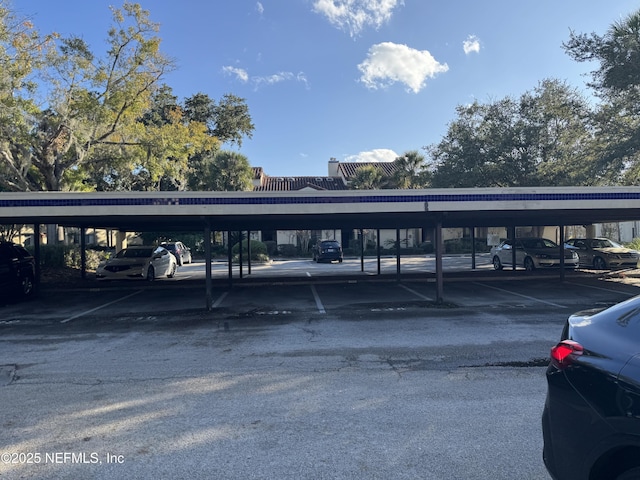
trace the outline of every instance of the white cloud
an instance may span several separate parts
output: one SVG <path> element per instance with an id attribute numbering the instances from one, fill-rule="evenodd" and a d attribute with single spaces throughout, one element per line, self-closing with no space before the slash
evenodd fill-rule
<path id="1" fill-rule="evenodd" d="M 370 151 L 364 151 L 354 155 L 345 156 L 344 161 L 347 162 L 390 162 L 395 160 L 399 155 L 392 150 L 388 149 L 375 149 Z"/>
<path id="2" fill-rule="evenodd" d="M 369 88 L 376 89 L 386 87 L 397 82 L 404 83 L 412 92 L 417 93 L 424 87 L 427 78 L 433 78 L 438 74 L 448 71 L 449 67 L 436 61 L 429 51 L 420 51 L 401 44 L 386 42 L 372 46 L 368 52 L 368 56 L 358 67 L 362 74 L 360 80 Z"/>
<path id="3" fill-rule="evenodd" d="M 254 76 L 250 77 L 247 71 L 241 68 L 230 66 L 224 66 L 222 70 L 224 74 L 234 76 L 243 83 L 251 82 L 256 89 L 264 85 L 273 85 L 287 81 L 293 81 L 303 83 L 307 89 L 309 88 L 308 81 L 305 74 L 302 72 L 295 74 L 291 72 L 279 72 L 271 75 L 263 76 Z"/>
<path id="4" fill-rule="evenodd" d="M 479 39 L 474 35 L 469 35 L 467 39 L 463 43 L 464 53 L 468 55 L 471 53 L 479 53 L 481 47 Z"/>
<path id="5" fill-rule="evenodd" d="M 231 66 L 224 66 L 222 70 L 225 74 L 230 75 L 234 75 L 238 79 L 244 83 L 248 82 L 248 75 L 247 71 L 241 68 L 239 68 Z"/>
<path id="6" fill-rule="evenodd" d="M 341 29 L 348 31 L 351 37 L 357 36 L 365 28 L 369 26 L 377 28 L 390 20 L 393 10 L 399 5 L 404 5 L 403 0 L 315 0 L 313 6 L 314 11 L 323 15 L 328 19 L 330 23 Z"/>
<path id="7" fill-rule="evenodd" d="M 264 7 L 262 3 L 258 1 L 256 5 L 256 9 L 260 16 L 261 15 L 264 13 Z"/>
<path id="8" fill-rule="evenodd" d="M 262 85 L 272 85 L 283 82 L 288 81 L 294 81 L 302 83 L 308 88 L 308 82 L 305 74 L 302 72 L 295 74 L 291 72 L 278 72 L 278 73 L 266 76 L 259 76 L 251 77 L 251 82 L 255 85 L 256 89 Z"/>

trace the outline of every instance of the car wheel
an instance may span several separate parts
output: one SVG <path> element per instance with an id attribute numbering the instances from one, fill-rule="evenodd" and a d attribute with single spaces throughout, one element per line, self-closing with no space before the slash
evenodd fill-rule
<path id="1" fill-rule="evenodd" d="M 503 269 L 503 265 L 502 265 L 500 260 L 498 256 L 497 255 L 493 257 L 493 264 L 494 270 L 501 270 Z"/>
<path id="2" fill-rule="evenodd" d="M 640 478 L 640 467 L 634 467 L 622 473 L 616 477 L 616 480 L 632 480 Z"/>
<path id="3" fill-rule="evenodd" d="M 533 261 L 530 257 L 526 257 L 524 262 L 524 266 L 525 270 L 530 271 L 534 271 L 535 269 L 535 265 Z"/>
<path id="4" fill-rule="evenodd" d="M 153 266 L 149 266 L 148 268 L 147 275 L 147 280 L 151 282 L 153 282 L 155 279 L 155 270 Z"/>
<path id="5" fill-rule="evenodd" d="M 26 274 L 21 280 L 21 292 L 20 292 L 23 297 L 27 297 L 31 296 L 34 292 L 34 286 L 35 288 L 34 279 L 31 274 Z"/>
<path id="6" fill-rule="evenodd" d="M 593 261 L 593 263 L 594 269 L 598 270 L 602 270 L 606 269 L 606 264 L 605 260 L 601 257 L 595 257 Z"/>
<path id="7" fill-rule="evenodd" d="M 173 278 L 175 275 L 177 268 L 176 264 L 172 264 L 171 269 L 168 275 L 166 276 L 169 278 Z"/>

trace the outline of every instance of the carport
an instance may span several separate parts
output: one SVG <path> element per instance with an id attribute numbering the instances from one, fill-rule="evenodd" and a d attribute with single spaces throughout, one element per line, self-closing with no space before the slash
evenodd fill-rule
<path id="1" fill-rule="evenodd" d="M 560 226 L 560 249 L 564 241 L 564 226 L 635 220 L 640 219 L 640 187 L 546 187 L 542 188 L 494 188 L 403 190 L 259 192 L 36 192 L 0 193 L 0 224 L 56 224 L 83 229 L 92 228 L 108 228 L 123 231 L 203 231 L 205 240 L 206 286 L 206 306 L 211 310 L 211 231 L 299 230 L 312 229 L 400 229 L 412 228 L 433 229 L 435 242 L 437 301 L 443 301 L 444 291 L 442 228 L 507 227 L 512 233 L 517 226 Z M 36 256 L 39 252 L 39 239 L 36 235 Z M 562 278 L 564 274 L 562 267 L 559 274 Z"/>

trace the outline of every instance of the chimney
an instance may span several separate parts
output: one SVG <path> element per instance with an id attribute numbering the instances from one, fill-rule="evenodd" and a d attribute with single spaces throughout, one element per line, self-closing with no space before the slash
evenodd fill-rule
<path id="1" fill-rule="evenodd" d="M 338 171 L 338 169 L 339 163 L 335 157 L 331 157 L 328 163 L 328 176 L 332 177 L 336 177 L 339 176 Z"/>

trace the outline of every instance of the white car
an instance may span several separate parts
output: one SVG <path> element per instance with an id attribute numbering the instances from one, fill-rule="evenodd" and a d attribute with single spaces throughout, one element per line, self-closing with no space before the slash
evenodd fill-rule
<path id="1" fill-rule="evenodd" d="M 164 277 L 173 278 L 177 270 L 177 263 L 175 257 L 166 249 L 162 247 L 146 246 L 132 246 L 121 250 L 112 258 L 101 263 L 96 270 L 96 276 L 98 280 L 137 279 L 144 279 L 152 281 L 159 277 Z"/>
<path id="2" fill-rule="evenodd" d="M 560 267 L 560 247 L 553 241 L 543 238 L 521 238 L 515 240 L 515 262 L 517 266 L 521 266 L 530 271 L 540 268 L 547 268 Z M 512 266 L 513 260 L 513 252 L 514 240 L 508 239 L 491 249 L 492 261 L 495 270 L 502 270 L 505 265 Z M 564 268 L 575 269 L 578 265 L 578 255 L 573 249 L 563 248 L 564 262 Z"/>

